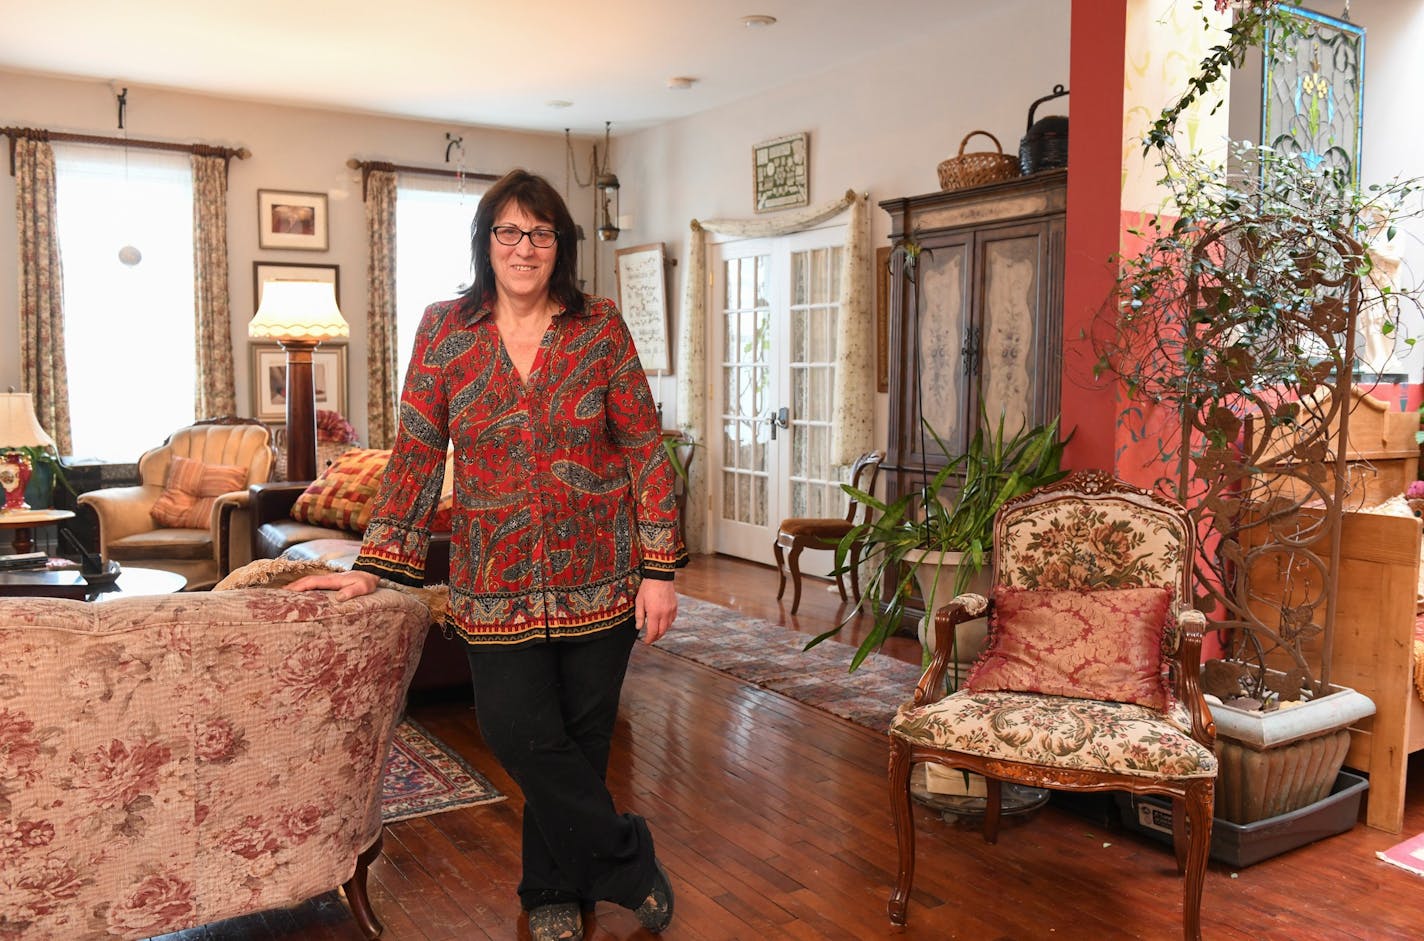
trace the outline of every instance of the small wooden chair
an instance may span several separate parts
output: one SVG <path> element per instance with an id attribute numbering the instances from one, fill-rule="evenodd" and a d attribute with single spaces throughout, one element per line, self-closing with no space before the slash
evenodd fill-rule
<path id="1" fill-rule="evenodd" d="M 785 563 L 789 562 L 793 585 L 793 600 L 790 613 L 794 615 L 797 611 L 801 597 L 800 555 L 806 548 L 835 551 L 843 537 L 865 519 L 857 519 L 862 504 L 852 498 L 845 518 L 788 518 L 781 521 L 773 548 L 779 575 L 778 602 L 783 596 L 786 585 Z M 860 456 L 852 466 L 850 486 L 867 493 L 872 493 L 884 452 L 872 451 Z M 860 598 L 858 571 L 860 543 L 850 546 L 849 559 L 853 597 L 858 602 Z M 848 600 L 843 579 L 838 571 L 836 580 L 842 602 Z M 788 548 L 791 552 L 788 561 L 783 554 Z M 869 507 L 865 507 L 865 518 L 869 513 Z"/>

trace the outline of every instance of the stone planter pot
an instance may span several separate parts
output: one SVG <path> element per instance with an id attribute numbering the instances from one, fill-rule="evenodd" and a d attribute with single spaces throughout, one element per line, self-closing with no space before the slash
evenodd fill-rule
<path id="1" fill-rule="evenodd" d="M 940 607 L 950 602 L 956 595 L 955 587 L 963 553 L 918 549 L 905 553 L 904 561 L 913 566 L 921 597 L 925 601 L 926 613 L 919 626 L 919 639 L 927 655 L 932 654 L 934 647 L 933 614 Z M 957 689 L 970 667 L 982 651 L 987 637 L 987 618 L 979 618 L 960 625 L 956 634 L 957 649 L 948 673 L 949 688 Z M 992 574 L 986 566 L 972 577 L 965 591 L 988 596 L 992 586 Z"/>
<path id="2" fill-rule="evenodd" d="M 1376 712 L 1372 700 L 1351 688 L 1332 686 L 1327 695 L 1295 705 L 1286 704 L 1274 712 L 1247 711 L 1213 702 L 1210 708 L 1218 730 L 1216 750 L 1219 762 L 1215 817 L 1236 824 L 1247 824 L 1293 812 L 1326 798 L 1335 784 L 1349 746 L 1349 725 Z"/>

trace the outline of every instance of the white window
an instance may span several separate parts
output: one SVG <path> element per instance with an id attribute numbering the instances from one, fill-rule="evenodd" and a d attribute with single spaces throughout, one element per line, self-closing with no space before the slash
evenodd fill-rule
<path id="1" fill-rule="evenodd" d="M 426 307 L 437 301 L 453 298 L 467 288 L 473 279 L 470 263 L 471 227 L 481 193 L 488 188 L 488 182 L 402 174 L 397 184 L 396 231 L 397 387 L 402 387 L 417 327 Z"/>
<path id="2" fill-rule="evenodd" d="M 192 175 L 187 154 L 56 143 L 58 236 L 64 277 L 65 338 L 74 454 L 113 461 L 134 461 L 146 449 L 161 444 L 173 431 L 194 421 L 195 341 Z M 138 249 L 142 258 L 135 266 L 121 263 L 119 253 L 126 245 Z"/>

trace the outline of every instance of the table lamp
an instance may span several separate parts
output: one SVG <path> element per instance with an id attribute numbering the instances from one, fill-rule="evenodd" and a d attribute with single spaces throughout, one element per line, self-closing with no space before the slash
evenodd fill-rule
<path id="1" fill-rule="evenodd" d="M 28 509 L 24 496 L 33 468 L 31 455 L 20 449 L 55 448 L 55 442 L 43 429 L 36 419 L 32 396 L 28 393 L 9 392 L 0 394 L 0 489 L 4 498 L 0 513 Z"/>
<path id="2" fill-rule="evenodd" d="M 259 308 L 248 326 L 249 338 L 275 340 L 286 351 L 286 415 L 287 479 L 297 481 L 312 481 L 316 475 L 316 427 L 312 353 L 321 342 L 349 336 L 349 326 L 338 309 L 333 284 L 328 282 L 289 280 L 272 280 L 263 284 Z M 251 381 L 261 381 L 255 375 Z"/>

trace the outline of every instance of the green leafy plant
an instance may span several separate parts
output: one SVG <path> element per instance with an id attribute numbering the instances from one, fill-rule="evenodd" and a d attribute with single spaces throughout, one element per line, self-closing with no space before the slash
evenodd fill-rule
<path id="1" fill-rule="evenodd" d="M 42 468 L 46 469 L 53 481 L 63 485 L 67 492 L 73 495 L 77 495 L 64 473 L 60 457 L 54 449 L 47 447 L 24 446 L 8 449 L 24 454 L 29 460 L 33 469 L 37 472 Z"/>
<path id="2" fill-rule="evenodd" d="M 924 485 L 886 503 L 845 483 L 841 486 L 849 495 L 871 508 L 870 518 L 846 534 L 836 551 L 836 569 L 847 572 L 850 546 L 862 543 L 861 559 L 869 573 L 860 601 L 839 624 L 809 641 L 808 648 L 836 635 L 863 608 L 872 614 L 872 626 L 853 656 L 850 669 L 854 670 L 899 628 L 914 590 L 917 565 L 908 558 L 917 550 L 963 553 L 956 575 L 956 591 L 963 590 L 991 556 L 994 515 L 1005 502 L 1032 489 L 1059 480 L 1067 473 L 1060 466 L 1066 439 L 1060 439 L 1058 420 L 1028 428 L 1026 421 L 1012 434 L 1006 433 L 1006 419 L 1001 413 L 996 424 L 989 421 L 981 405 L 979 425 L 965 452 L 953 456 Z M 931 582 L 936 588 L 945 566 L 942 561 L 934 561 Z M 942 453 L 950 454 L 944 441 L 926 424 L 926 429 Z"/>

